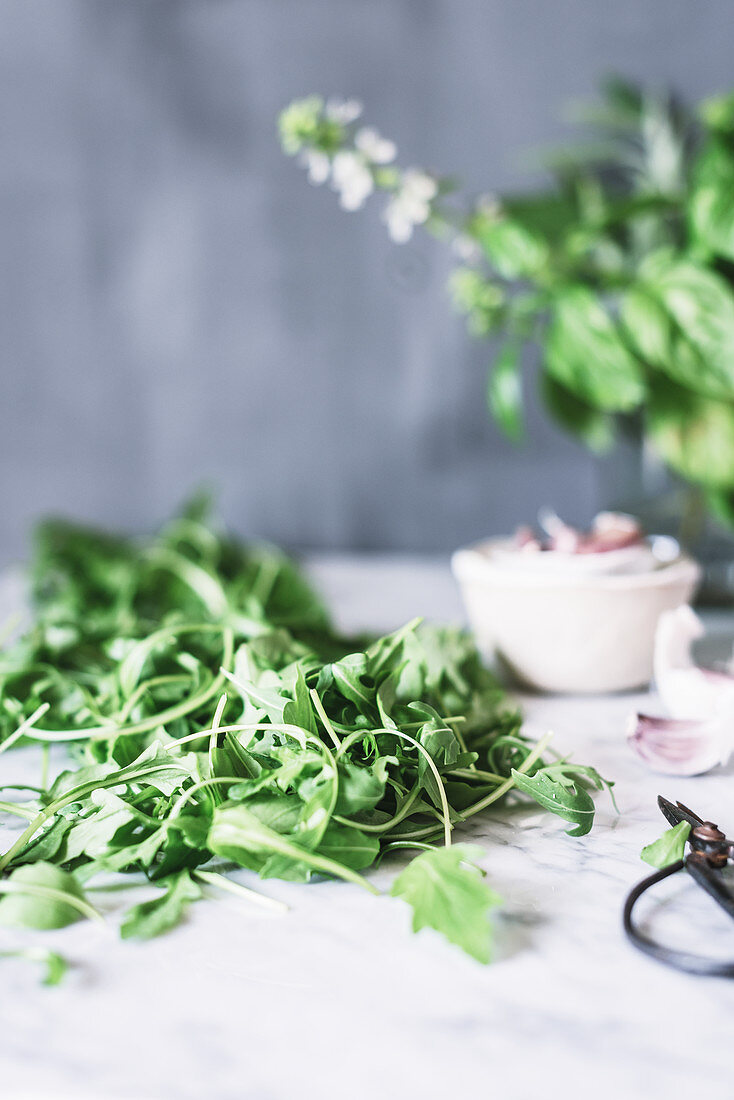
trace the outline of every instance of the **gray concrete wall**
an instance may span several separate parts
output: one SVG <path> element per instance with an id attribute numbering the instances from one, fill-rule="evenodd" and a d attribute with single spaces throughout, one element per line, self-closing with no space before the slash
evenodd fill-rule
<path id="1" fill-rule="evenodd" d="M 503 440 L 484 414 L 483 395 L 488 348 L 471 342 L 449 308 L 444 287 L 449 258 L 423 238 L 401 248 L 387 241 L 376 207 L 357 215 L 343 214 L 329 191 L 310 189 L 297 167 L 281 155 L 274 131 L 277 113 L 292 97 L 314 91 L 359 96 L 371 121 L 398 142 L 403 160 L 462 175 L 471 190 L 502 189 L 532 180 L 519 156 L 526 148 L 564 137 L 558 113 L 570 98 L 591 94 L 600 75 L 612 69 L 699 96 L 732 83 L 732 8 L 725 0 L 369 0 L 0 0 L 0 318 L 0 562 L 22 553 L 30 520 L 49 509 L 136 529 L 148 528 L 202 479 L 219 485 L 224 516 L 237 529 L 293 546 L 440 549 L 513 525 L 547 501 L 583 520 L 600 500 L 599 464 L 534 416 L 530 442 L 519 451 Z"/>

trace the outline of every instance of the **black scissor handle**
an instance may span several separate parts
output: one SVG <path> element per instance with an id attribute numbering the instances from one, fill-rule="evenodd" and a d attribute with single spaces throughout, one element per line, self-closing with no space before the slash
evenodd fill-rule
<path id="1" fill-rule="evenodd" d="M 681 971 L 704 976 L 734 977 L 734 962 L 721 961 L 670 948 L 654 940 L 640 930 L 633 920 L 633 909 L 640 897 L 650 888 L 686 867 L 686 861 L 679 860 L 642 880 L 630 892 L 626 900 L 623 913 L 623 924 L 625 933 L 633 945 L 639 950 L 665 964 Z"/>

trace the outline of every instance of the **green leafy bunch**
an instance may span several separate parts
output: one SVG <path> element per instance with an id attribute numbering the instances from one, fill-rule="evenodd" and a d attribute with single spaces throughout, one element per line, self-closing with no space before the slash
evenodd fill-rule
<path id="1" fill-rule="evenodd" d="M 423 215 L 412 220 L 447 240 L 464 260 L 450 280 L 454 299 L 476 335 L 498 341 L 489 372 L 488 400 L 493 416 L 513 440 L 523 436 L 523 369 L 527 345 L 538 345 L 542 360 L 539 383 L 547 409 L 561 425 L 598 451 L 610 446 L 619 427 L 635 426 L 669 467 L 704 492 L 712 509 L 729 519 L 734 485 L 734 93 L 707 100 L 692 113 L 670 96 L 650 93 L 619 80 L 609 80 L 601 104 L 580 116 L 594 138 L 549 157 L 551 186 L 537 194 L 480 198 L 467 209 L 448 206 L 442 199 L 452 188 L 442 183 Z M 300 156 L 315 152 L 334 160 L 335 146 L 301 128 Z M 343 143 L 354 140 L 347 127 Z"/>
<path id="2" fill-rule="evenodd" d="M 458 630 L 410 624 L 378 639 L 344 638 L 334 631 L 320 600 L 291 561 L 273 548 L 244 545 L 216 531 L 196 503 L 151 539 L 136 542 L 52 521 L 39 528 L 33 569 L 34 617 L 29 631 L 0 656 L 0 753 L 34 743 L 41 756 L 39 785 L 30 788 L 13 779 L 9 755 L 3 755 L 1 812 L 21 819 L 23 826 L 0 860 L 0 922 L 43 929 L 100 916 L 89 896 L 97 876 L 114 873 L 160 886 L 160 896 L 129 908 L 120 927 L 123 936 L 151 937 L 177 924 L 188 905 L 213 885 L 273 908 L 279 904 L 229 875 L 232 868 L 296 882 L 324 876 L 348 881 L 378 892 L 364 872 L 396 849 L 419 853 L 393 881 L 392 892 L 413 906 L 415 928 L 431 925 L 483 962 L 490 957 L 489 911 L 499 900 L 486 884 L 472 845 L 452 843 L 455 829 L 512 794 L 530 798 L 572 824 L 574 837 L 589 831 L 595 811 L 590 791 L 605 784 L 594 769 L 546 755 L 545 742 L 533 745 L 468 637 Z M 66 767 L 49 780 L 49 746 L 65 745 Z"/>

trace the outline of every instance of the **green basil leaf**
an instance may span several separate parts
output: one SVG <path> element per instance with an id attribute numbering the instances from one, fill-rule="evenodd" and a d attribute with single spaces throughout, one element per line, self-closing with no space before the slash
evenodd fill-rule
<path id="1" fill-rule="evenodd" d="M 604 411 L 631 411 L 644 400 L 646 389 L 641 364 L 625 345 L 618 330 L 596 295 L 581 286 L 559 293 L 552 307 L 552 317 L 546 343 L 546 368 L 551 376 L 587 404 Z"/>
<path id="2" fill-rule="evenodd" d="M 542 394 L 545 405 L 554 418 L 565 430 L 578 437 L 588 447 L 599 454 L 608 451 L 614 440 L 613 420 L 609 414 L 592 407 L 550 376 L 544 373 L 542 380 Z"/>
<path id="3" fill-rule="evenodd" d="M 629 337 L 645 360 L 676 381 L 695 391 L 712 397 L 734 398 L 734 297 L 727 283 L 713 271 L 689 261 L 673 261 L 668 253 L 658 253 L 647 260 L 641 271 L 639 284 L 628 292 L 621 303 L 621 316 Z"/>
<path id="4" fill-rule="evenodd" d="M 548 257 L 548 247 L 541 238 L 512 218 L 495 216 L 481 219 L 474 230 L 490 262 L 503 278 L 510 280 L 533 276 L 546 265 Z"/>
<path id="5" fill-rule="evenodd" d="M 734 486 L 734 403 L 707 398 L 662 379 L 652 387 L 647 415 L 647 432 L 656 450 L 671 467 L 688 480 L 718 489 L 726 489 Z"/>
<path id="6" fill-rule="evenodd" d="M 522 409 L 523 399 L 520 373 L 520 347 L 514 343 L 506 343 L 491 366 L 488 379 L 487 394 L 488 405 L 494 418 L 505 434 L 513 441 L 519 441 L 524 435 Z"/>
<path id="7" fill-rule="evenodd" d="M 708 128 L 716 132 L 726 135 L 734 134 L 734 91 L 721 94 L 709 97 L 702 102 L 699 109 L 701 117 Z"/>
<path id="8" fill-rule="evenodd" d="M 695 170 L 693 187 L 689 200 L 689 218 L 694 237 L 714 254 L 734 260 L 734 158 L 728 147 L 719 141 L 709 143 L 700 156 Z"/>

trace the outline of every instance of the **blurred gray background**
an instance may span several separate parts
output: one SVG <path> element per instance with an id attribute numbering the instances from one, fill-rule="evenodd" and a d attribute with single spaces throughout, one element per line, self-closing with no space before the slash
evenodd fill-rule
<path id="1" fill-rule="evenodd" d="M 391 245 L 379 217 L 379 200 L 361 214 L 344 214 L 329 190 L 309 188 L 302 171 L 279 150 L 275 116 L 291 98 L 312 92 L 359 97 L 367 119 L 399 143 L 400 161 L 462 176 L 470 192 L 529 186 L 538 180 L 521 154 L 569 136 L 560 119 L 566 102 L 592 94 L 601 75 L 613 70 L 697 97 L 732 84 L 732 8 L 725 0 L 388 0 L 0 0 L 0 189 L 2 360 L 0 371 L 0 563 L 23 553 L 31 520 L 52 510 L 139 531 L 152 527 L 202 480 L 218 486 L 225 520 L 244 534 L 270 538 L 292 547 L 441 550 L 528 519 L 545 502 L 582 521 L 604 500 L 615 460 L 600 463 L 545 424 L 536 410 L 528 444 L 518 449 L 503 439 L 484 413 L 484 387 L 489 348 L 468 338 L 444 291 L 451 260 L 439 246 L 419 236 L 407 246 Z"/>

